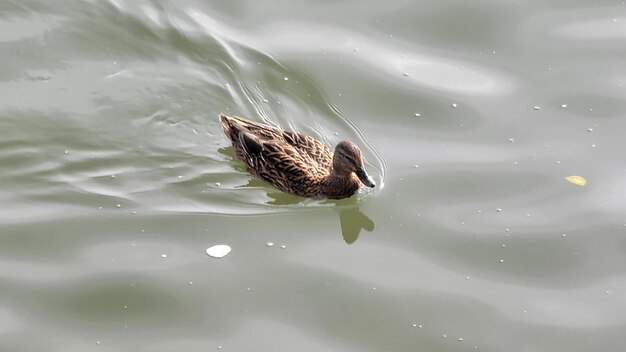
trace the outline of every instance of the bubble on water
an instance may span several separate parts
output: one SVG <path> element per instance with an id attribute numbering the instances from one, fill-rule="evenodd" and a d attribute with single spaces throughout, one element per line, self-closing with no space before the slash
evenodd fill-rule
<path id="1" fill-rule="evenodd" d="M 588 128 L 587 130 L 588 132 L 592 132 L 595 130 L 592 128 Z"/>
<path id="2" fill-rule="evenodd" d="M 504 263 L 504 260 L 502 259 L 499 260 L 500 263 Z"/>
<path id="3" fill-rule="evenodd" d="M 414 113 L 415 118 L 416 117 L 420 117 L 422 115 L 419 113 Z"/>
<path id="4" fill-rule="evenodd" d="M 215 245 L 206 249 L 206 253 L 210 256 L 216 258 L 221 258 L 225 256 L 231 251 L 231 247 L 227 245 Z"/>
<path id="5" fill-rule="evenodd" d="M 565 233 L 564 233 L 560 236 L 565 237 L 568 235 Z"/>
<path id="6" fill-rule="evenodd" d="M 455 108 L 459 105 L 457 103 L 453 103 L 452 102 L 451 107 Z"/>
<path id="7" fill-rule="evenodd" d="M 116 204 L 116 208 L 121 208 L 121 204 Z"/>
<path id="8" fill-rule="evenodd" d="M 605 293 L 605 294 L 609 295 L 607 294 L 611 294 L 612 293 L 608 290 L 606 290 Z"/>
<path id="9" fill-rule="evenodd" d="M 188 282 L 189 285 L 193 285 L 193 282 L 192 281 L 188 281 Z"/>
<path id="10" fill-rule="evenodd" d="M 410 74 L 406 72 L 402 74 L 404 75 L 402 76 L 408 77 L 409 75 Z"/>
<path id="11" fill-rule="evenodd" d="M 460 337 L 456 340 L 458 340 L 460 342 L 464 341 L 464 338 Z"/>
<path id="12" fill-rule="evenodd" d="M 286 245 L 281 245 L 280 247 L 281 249 L 285 249 L 286 247 Z"/>
<path id="13" fill-rule="evenodd" d="M 567 108 L 567 104 L 563 104 L 562 103 L 561 108 Z"/>
<path id="14" fill-rule="evenodd" d="M 514 138 L 510 138 L 509 137 L 508 142 L 513 143 L 515 142 L 515 139 Z"/>
<path id="15" fill-rule="evenodd" d="M 500 208 L 496 208 L 496 212 L 502 212 L 502 209 Z"/>
<path id="16" fill-rule="evenodd" d="M 472 278 L 470 276 L 466 276 L 465 278 L 466 280 L 470 280 Z"/>
<path id="17" fill-rule="evenodd" d="M 274 245 L 274 243 L 272 242 L 267 242 L 266 246 L 269 247 L 275 246 Z"/>
<path id="18" fill-rule="evenodd" d="M 162 259 L 163 258 L 167 258 L 167 254 L 161 254 Z"/>
<path id="19" fill-rule="evenodd" d="M 443 338 L 447 338 L 447 335 L 445 334 L 442 335 Z"/>
<path id="20" fill-rule="evenodd" d="M 596 144 L 592 144 L 591 147 L 594 148 L 596 147 Z"/>
<path id="21" fill-rule="evenodd" d="M 539 106 L 534 106 L 533 110 L 534 109 L 535 110 L 539 110 L 542 108 Z"/>
<path id="22" fill-rule="evenodd" d="M 415 168 L 419 168 L 419 165 L 415 164 L 414 167 Z"/>

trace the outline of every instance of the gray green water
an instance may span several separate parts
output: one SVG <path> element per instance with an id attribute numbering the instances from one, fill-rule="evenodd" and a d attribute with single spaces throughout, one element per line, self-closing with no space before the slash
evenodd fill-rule
<path id="1" fill-rule="evenodd" d="M 626 348 L 626 96 L 626 7 L 622 1 L 280 1 L 64 1 L 2 0 L 0 8 L 0 351 L 21 351 L 620 351 Z M 220 111 L 271 122 L 315 136 L 332 145 L 342 139 L 355 140 L 364 150 L 368 170 L 382 186 L 342 202 L 309 201 L 283 194 L 244 173 L 216 119 Z M 229 244 L 233 251 L 221 260 L 207 256 L 204 249 L 215 244 Z M 564 177 L 582 175 L 588 184 L 577 187 Z"/>

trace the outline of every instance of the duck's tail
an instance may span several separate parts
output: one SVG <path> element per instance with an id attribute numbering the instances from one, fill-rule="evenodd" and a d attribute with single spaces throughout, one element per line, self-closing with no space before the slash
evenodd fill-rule
<path id="1" fill-rule="evenodd" d="M 227 137 L 232 141 L 236 141 L 239 139 L 239 135 L 240 127 L 237 123 L 235 118 L 225 115 L 224 113 L 220 113 L 219 117 L 221 124 L 223 130 Z"/>

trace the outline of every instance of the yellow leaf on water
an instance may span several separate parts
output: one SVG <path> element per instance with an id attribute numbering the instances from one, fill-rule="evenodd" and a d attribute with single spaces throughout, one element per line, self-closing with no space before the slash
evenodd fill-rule
<path id="1" fill-rule="evenodd" d="M 569 182 L 579 186 L 585 186 L 587 181 L 586 180 L 584 177 L 580 176 L 572 175 L 574 176 L 569 176 L 565 178 Z"/>

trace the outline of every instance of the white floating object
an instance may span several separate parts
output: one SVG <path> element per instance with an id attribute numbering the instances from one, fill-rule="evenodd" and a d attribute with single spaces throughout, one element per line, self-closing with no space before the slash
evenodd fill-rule
<path id="1" fill-rule="evenodd" d="M 227 245 L 217 245 L 207 248 L 206 253 L 210 256 L 216 258 L 221 258 L 225 256 L 231 251 L 231 247 Z"/>

